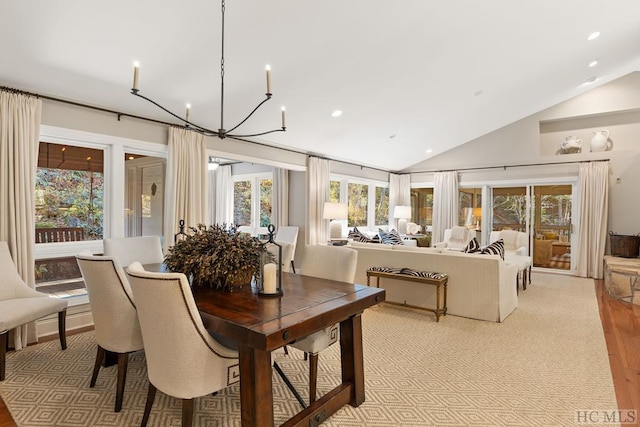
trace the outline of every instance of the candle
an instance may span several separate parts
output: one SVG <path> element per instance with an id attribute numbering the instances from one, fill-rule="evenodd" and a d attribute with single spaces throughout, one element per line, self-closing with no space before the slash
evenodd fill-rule
<path id="1" fill-rule="evenodd" d="M 140 65 L 137 61 L 135 62 L 134 63 L 134 69 L 133 88 L 134 90 L 138 90 L 139 70 Z"/>
<path id="2" fill-rule="evenodd" d="M 186 116 L 185 121 L 188 122 L 189 120 L 189 116 L 191 105 L 192 104 L 186 104 Z"/>
<path id="3" fill-rule="evenodd" d="M 282 128 L 284 129 L 286 127 L 285 124 L 285 109 L 284 105 L 281 109 L 281 114 Z"/>
<path id="4" fill-rule="evenodd" d="M 267 94 L 271 94 L 271 69 L 269 65 L 267 65 L 266 68 L 267 89 Z"/>
<path id="5" fill-rule="evenodd" d="M 263 273 L 264 277 L 263 278 L 263 292 L 268 294 L 272 294 L 276 293 L 276 264 L 272 263 L 264 264 Z"/>

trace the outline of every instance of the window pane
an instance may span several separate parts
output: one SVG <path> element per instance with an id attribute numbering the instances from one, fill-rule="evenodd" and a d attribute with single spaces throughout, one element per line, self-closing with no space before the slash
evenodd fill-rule
<path id="1" fill-rule="evenodd" d="M 136 236 L 163 235 L 164 193 L 164 183 L 166 164 L 166 160 L 161 158 L 137 155 L 126 153 L 125 158 L 125 236 L 130 237 Z"/>
<path id="2" fill-rule="evenodd" d="M 36 176 L 35 201 L 36 243 L 47 243 L 84 240 L 98 240 L 103 238 L 103 197 L 104 193 L 103 160 L 103 151 L 94 149 L 61 145 L 41 142 L 39 146 L 38 166 Z"/>
<path id="3" fill-rule="evenodd" d="M 368 214 L 367 216 L 368 200 L 368 185 L 349 183 L 348 186 L 348 227 L 357 226 L 367 226 Z"/>
<path id="4" fill-rule="evenodd" d="M 272 214 L 272 179 L 260 179 L 260 227 L 266 227 L 273 221 L 271 220 Z"/>
<path id="5" fill-rule="evenodd" d="M 251 226 L 251 182 L 249 179 L 244 181 L 238 181 L 234 182 L 234 222 L 236 226 Z"/>
<path id="6" fill-rule="evenodd" d="M 473 198 L 473 193 L 471 192 L 461 190 L 459 191 L 458 210 L 458 225 L 461 226 L 471 225 L 472 216 Z"/>
<path id="7" fill-rule="evenodd" d="M 420 225 L 431 226 L 432 224 L 433 202 L 433 188 L 417 188 L 411 190 L 411 199 L 412 211 L 416 217 L 416 223 Z"/>
<path id="8" fill-rule="evenodd" d="M 515 187 L 513 188 L 494 188 L 493 193 L 493 230 L 497 230 L 510 229 L 520 231 L 525 231 L 526 225 L 526 187 Z"/>
<path id="9" fill-rule="evenodd" d="M 385 187 L 375 187 L 375 225 L 388 225 L 389 203 L 389 189 Z"/>
<path id="10" fill-rule="evenodd" d="M 337 181 L 333 180 L 331 181 L 330 182 L 330 193 L 329 202 L 335 203 L 339 203 L 340 201 L 340 181 Z"/>

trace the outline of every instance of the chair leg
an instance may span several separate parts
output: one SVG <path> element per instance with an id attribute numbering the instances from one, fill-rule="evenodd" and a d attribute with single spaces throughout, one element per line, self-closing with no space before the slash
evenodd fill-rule
<path id="1" fill-rule="evenodd" d="M 123 397 L 126 380 L 126 376 L 128 363 L 128 353 L 118 353 L 118 365 L 117 384 L 116 397 L 115 408 L 115 412 L 120 412 L 122 408 Z"/>
<path id="2" fill-rule="evenodd" d="M 192 425 L 193 415 L 194 399 L 182 399 L 182 427 L 191 427 Z"/>
<path id="3" fill-rule="evenodd" d="M 61 311 L 58 314 L 59 337 L 62 350 L 66 350 L 67 348 L 66 333 L 66 313 L 67 309 L 66 308 Z"/>
<path id="4" fill-rule="evenodd" d="M 3 381 L 5 378 L 5 368 L 6 356 L 8 341 L 8 331 L 3 332 L 5 333 L 0 334 L 0 381 Z"/>
<path id="5" fill-rule="evenodd" d="M 152 408 L 156 393 L 156 388 L 150 381 L 148 387 L 148 392 L 144 411 L 143 418 L 141 423 L 141 427 L 146 427 L 149 417 L 151 409 Z"/>
<path id="6" fill-rule="evenodd" d="M 316 399 L 317 373 L 318 371 L 318 354 L 309 354 L 309 397 L 310 405 L 314 403 Z"/>
<path id="7" fill-rule="evenodd" d="M 526 290 L 527 286 L 527 270 L 526 268 L 523 270 L 522 277 L 523 290 Z"/>
<path id="8" fill-rule="evenodd" d="M 531 264 L 528 268 L 528 281 L 530 285 L 531 283 L 531 273 L 532 269 Z"/>
<path id="9" fill-rule="evenodd" d="M 92 375 L 90 383 L 90 388 L 93 388 L 95 386 L 102 361 L 104 359 L 105 351 L 101 346 L 97 346 L 97 349 L 96 358 Z"/>
<path id="10" fill-rule="evenodd" d="M 292 258 L 291 263 L 292 272 L 295 274 L 296 274 L 295 265 L 294 266 L 294 261 Z"/>

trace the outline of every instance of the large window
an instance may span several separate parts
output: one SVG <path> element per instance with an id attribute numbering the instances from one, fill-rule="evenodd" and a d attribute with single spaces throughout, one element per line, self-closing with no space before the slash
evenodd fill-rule
<path id="1" fill-rule="evenodd" d="M 347 177 L 338 177 L 336 176 L 331 178 L 330 187 L 329 201 L 347 203 L 348 209 L 348 216 L 347 225 L 349 228 L 356 227 L 366 230 L 376 231 L 380 227 L 385 228 L 388 226 L 389 204 L 389 193 L 388 184 L 380 182 Z"/>
<path id="2" fill-rule="evenodd" d="M 247 175 L 234 175 L 234 190 L 233 194 L 234 206 L 234 224 L 242 229 L 242 231 L 248 232 L 254 235 L 266 234 L 268 225 L 272 222 L 272 173 L 267 174 Z"/>
<path id="3" fill-rule="evenodd" d="M 411 193 L 412 221 L 421 226 L 431 226 L 433 222 L 432 218 L 433 214 L 433 188 L 412 188 Z"/>
<path id="4" fill-rule="evenodd" d="M 132 153 L 126 153 L 124 157 L 125 161 L 125 207 L 124 211 L 125 219 L 125 236 L 129 237 L 138 236 L 163 235 L 164 203 L 164 185 L 166 165 L 166 159 L 150 156 L 139 155 Z"/>

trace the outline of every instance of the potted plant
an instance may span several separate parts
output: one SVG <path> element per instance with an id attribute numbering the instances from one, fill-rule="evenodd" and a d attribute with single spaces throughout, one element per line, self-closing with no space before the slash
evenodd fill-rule
<path id="1" fill-rule="evenodd" d="M 179 241 L 171 248 L 165 258 L 165 263 L 169 271 L 182 272 L 190 279 L 193 286 L 207 286 L 230 290 L 237 286 L 250 285 L 253 275 L 258 275 L 260 270 L 260 257 L 264 249 L 263 244 L 257 239 L 245 233 L 240 233 L 235 225 L 217 224 L 208 227 L 199 223 L 196 227 L 189 227 L 190 232 L 184 239 Z"/>

